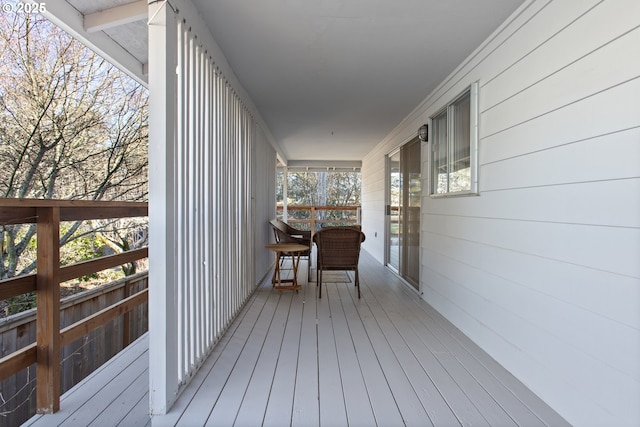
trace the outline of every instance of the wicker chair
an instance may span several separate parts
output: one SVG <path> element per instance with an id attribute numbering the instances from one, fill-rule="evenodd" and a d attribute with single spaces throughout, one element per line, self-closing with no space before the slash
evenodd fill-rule
<path id="1" fill-rule="evenodd" d="M 270 225 L 272 226 L 276 243 L 295 243 L 302 244 L 310 248 L 306 251 L 300 252 L 301 257 L 306 257 L 308 262 L 308 281 L 311 281 L 311 232 L 309 231 L 297 229 L 278 219 L 270 220 Z M 286 256 L 291 256 L 294 254 L 283 254 Z"/>
<path id="2" fill-rule="evenodd" d="M 316 281 L 319 288 L 319 298 L 321 298 L 322 288 L 322 272 L 326 270 L 355 271 L 355 285 L 358 290 L 358 298 L 360 298 L 359 276 L 358 267 L 361 243 L 365 240 L 365 234 L 356 227 L 329 227 L 321 230 L 314 234 L 313 239 L 317 246 L 317 270 Z"/>

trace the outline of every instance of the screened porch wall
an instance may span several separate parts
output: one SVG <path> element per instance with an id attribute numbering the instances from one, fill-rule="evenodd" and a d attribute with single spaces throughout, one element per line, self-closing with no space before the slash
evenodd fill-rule
<path id="1" fill-rule="evenodd" d="M 267 201 L 269 197 L 275 201 L 275 153 L 258 114 L 232 73 L 221 53 L 188 2 L 151 4 L 149 17 L 151 114 L 150 121 L 150 221 L 154 227 L 150 253 L 150 407 L 152 415 L 165 413 L 205 360 L 222 334 L 251 294 L 259 279 L 265 275 L 270 265 L 265 251 L 256 250 L 259 244 L 262 249 L 267 238 L 267 221 L 275 214 L 275 206 Z M 256 154 L 260 155 L 260 162 L 271 160 L 272 167 L 257 163 Z"/>

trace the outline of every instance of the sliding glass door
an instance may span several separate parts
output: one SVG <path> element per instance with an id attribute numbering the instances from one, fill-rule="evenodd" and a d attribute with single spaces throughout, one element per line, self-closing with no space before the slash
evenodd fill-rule
<path id="1" fill-rule="evenodd" d="M 387 161 L 388 169 L 388 185 L 387 226 L 388 230 L 387 235 L 387 264 L 398 272 L 400 269 L 400 226 L 401 188 L 400 159 L 400 149 L 394 153 L 390 154 Z"/>
<path id="2" fill-rule="evenodd" d="M 417 289 L 419 289 L 420 215 L 421 191 L 421 160 L 420 141 L 416 139 L 401 147 L 387 156 L 387 226 L 386 257 L 387 265 L 394 270 Z"/>

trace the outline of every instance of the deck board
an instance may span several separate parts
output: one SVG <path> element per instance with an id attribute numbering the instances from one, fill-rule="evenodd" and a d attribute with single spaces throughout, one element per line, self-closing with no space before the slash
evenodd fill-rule
<path id="1" fill-rule="evenodd" d="M 242 320 L 234 331 L 224 349 L 209 370 L 204 372 L 200 370 L 192 380 L 186 390 L 197 387 L 198 391 L 192 396 L 186 410 L 182 413 L 177 425 L 184 426 L 205 425 L 211 413 L 217 405 L 218 400 L 226 385 L 242 352 L 265 305 L 269 294 L 265 292 L 257 292 L 253 301 Z"/>
<path id="2" fill-rule="evenodd" d="M 445 319 L 429 305 L 420 300 L 407 298 L 407 295 L 397 294 L 395 298 L 387 299 L 386 302 L 400 307 L 407 315 L 412 327 L 425 343 L 432 345 L 440 345 L 434 352 L 450 352 L 459 362 L 461 367 L 465 369 L 492 397 L 514 421 L 517 425 L 536 426 L 558 426 L 569 425 L 566 421 L 551 409 L 520 382 L 498 364 L 483 351 L 478 351 L 478 346 Z"/>
<path id="3" fill-rule="evenodd" d="M 117 375 L 113 380 L 100 389 L 76 411 L 69 417 L 64 422 L 77 425 L 89 425 L 101 415 L 105 411 L 109 408 L 109 412 L 114 411 L 121 414 L 119 398 L 121 392 L 129 387 L 131 380 L 139 378 L 138 372 L 145 369 L 148 365 L 148 361 L 143 357 L 139 357 L 129 365 L 123 368 L 121 375 Z"/>
<path id="4" fill-rule="evenodd" d="M 270 292 L 268 298 L 240 354 L 213 410 L 207 421 L 206 426 L 229 426 L 234 424 L 246 393 L 251 379 L 261 358 L 271 323 L 275 315 L 278 304 L 279 294 L 275 292 Z M 264 391 L 268 392 L 267 384 L 263 384 Z M 252 407 L 248 410 L 253 413 L 256 408 Z"/>
<path id="5" fill-rule="evenodd" d="M 284 333 L 273 379 L 264 416 L 263 425 L 269 427 L 277 427 L 290 424 L 296 383 L 297 367 L 303 311 L 307 296 L 302 298 L 293 297 L 300 294 L 288 293 L 289 304 L 286 324 L 282 325 Z M 306 285 L 299 293 L 308 291 Z"/>
<path id="6" fill-rule="evenodd" d="M 409 326 L 404 313 L 398 313 L 391 301 L 396 296 L 385 296 L 383 292 L 377 297 L 382 299 L 382 304 L 378 303 L 375 296 L 366 289 L 365 293 L 370 304 L 376 311 L 376 317 L 382 326 L 396 353 L 401 359 L 403 366 L 411 366 L 415 361 L 420 366 L 414 369 L 413 375 L 428 375 L 429 381 L 425 378 L 416 382 L 415 389 L 419 389 L 420 385 L 427 386 L 431 383 L 436 385 L 438 391 L 455 417 L 446 413 L 446 406 L 440 405 L 445 411 L 433 415 L 437 426 L 443 422 L 448 425 L 455 423 L 463 425 L 489 426 L 489 422 L 483 417 L 467 394 L 465 389 L 456 382 L 453 376 L 459 374 L 458 367 L 453 367 L 454 371 L 448 371 L 441 361 L 448 354 L 442 350 L 429 348 L 438 343 L 432 341 L 427 345 L 419 339 Z M 436 409 L 432 404 L 441 400 L 432 394 L 423 402 L 431 408 Z"/>
<path id="7" fill-rule="evenodd" d="M 279 294 L 274 315 L 269 325 L 269 329 L 243 399 L 234 424 L 245 426 L 262 425 L 270 395 L 278 361 L 282 347 L 285 329 L 292 297 L 290 292 Z"/>
<path id="8" fill-rule="evenodd" d="M 318 376 L 319 380 L 319 388 L 320 416 L 320 425 L 347 425 L 347 417 L 343 387 L 343 380 L 338 358 L 333 321 L 333 311 L 337 309 L 331 307 L 333 299 L 334 305 L 340 303 L 325 292 L 324 298 L 317 302 L 317 309 L 318 319 L 317 323 L 318 369 L 322 374 Z"/>
<path id="9" fill-rule="evenodd" d="M 109 395 L 115 395 L 116 399 L 109 401 L 108 404 L 104 405 L 99 415 L 94 418 L 92 422 L 87 426 L 92 427 L 105 427 L 116 426 L 121 423 L 119 419 L 113 416 L 113 411 L 117 411 L 118 414 L 127 414 L 133 410 L 141 398 L 140 396 L 148 395 L 149 378 L 148 369 L 143 369 L 143 371 L 131 384 L 128 380 L 129 385 L 123 384 L 114 384 L 115 389 L 125 388 L 122 393 L 114 392 L 114 389 L 108 391 L 104 389 Z M 139 367 L 132 365 L 134 376 Z M 143 366 L 149 363 L 142 359 Z"/>
<path id="10" fill-rule="evenodd" d="M 362 289 L 362 298 L 358 301 L 356 289 L 351 291 L 352 295 L 355 299 L 357 310 L 363 322 L 365 328 L 395 401 L 401 413 L 404 424 L 411 426 L 422 426 L 430 424 L 428 414 L 419 399 L 396 354 L 405 350 L 403 341 L 397 339 L 397 334 L 388 334 L 393 327 L 384 316 L 384 312 L 371 305 L 372 300 L 368 289 Z M 392 338 L 391 343 L 388 338 Z"/>
<path id="11" fill-rule="evenodd" d="M 342 381 L 343 394 L 348 424 L 352 426 L 370 426 L 375 425 L 375 419 L 361 366 L 356 353 L 354 339 L 350 332 L 345 313 L 342 299 L 337 287 L 326 287 L 326 293 L 331 305 L 331 315 L 338 359 Z M 352 299 L 348 297 L 347 304 L 353 304 Z"/>
<path id="12" fill-rule="evenodd" d="M 418 398 L 427 412 L 429 418 L 425 421 L 425 425 L 431 424 L 437 426 L 444 425 L 451 426 L 460 425 L 459 421 L 431 377 L 437 375 L 432 369 L 426 370 L 422 361 L 423 357 L 420 352 L 428 354 L 429 350 L 424 346 L 416 345 L 415 340 L 411 340 L 411 334 L 403 334 L 401 328 L 406 326 L 404 320 L 406 313 L 396 313 L 389 309 L 393 308 L 384 300 L 387 310 L 386 315 L 390 320 L 385 319 L 383 315 L 384 308 L 368 291 L 364 291 L 365 296 L 381 320 L 380 321 L 385 327 L 391 344 Z M 443 384 L 439 382 L 439 387 L 444 388 Z M 434 370 L 439 370 L 439 366 L 435 366 Z M 396 324 L 391 323 L 395 319 Z M 400 324 L 396 323 L 400 320 Z"/>
<path id="13" fill-rule="evenodd" d="M 345 286 L 339 289 L 347 323 L 353 339 L 354 345 L 374 414 L 377 425 L 384 426 L 400 425 L 403 423 L 401 414 L 393 394 L 386 379 L 384 372 L 367 333 L 364 323 L 355 306 L 360 301 L 354 298 Z"/>
<path id="14" fill-rule="evenodd" d="M 262 350 L 264 347 L 269 327 L 276 312 L 279 295 L 275 292 L 270 292 L 262 309 L 241 352 L 238 357 L 214 408 L 205 425 L 225 427 L 234 424 L 236 418 Z"/>
<path id="15" fill-rule="evenodd" d="M 299 302 L 302 297 L 303 308 L 296 376 L 295 391 L 294 395 L 292 419 L 291 423 L 295 426 L 319 426 L 318 368 L 317 325 L 317 301 L 314 295 L 315 290 L 313 284 L 304 285 L 304 291 L 294 296 Z"/>
<path id="16" fill-rule="evenodd" d="M 118 427 L 144 427 L 151 426 L 151 417 L 148 415 L 149 407 L 148 380 L 147 385 L 145 389 L 145 393 L 138 397 L 138 399 L 134 407 L 117 423 Z M 114 415 L 110 413 L 110 415 Z"/>
<path id="17" fill-rule="evenodd" d="M 258 300 L 258 298 L 251 298 L 247 303 L 244 309 L 239 314 L 236 319 L 232 322 L 217 343 L 209 356 L 204 362 L 199 371 L 197 377 L 193 378 L 191 383 L 182 392 L 179 400 L 174 403 L 171 412 L 161 417 L 155 417 L 153 424 L 159 427 L 177 425 L 186 408 L 191 402 L 202 386 L 203 381 L 207 378 L 207 373 L 209 373 L 229 344 L 237 329 L 244 321 L 248 313 L 252 312 L 250 309 Z"/>
<path id="18" fill-rule="evenodd" d="M 35 427 L 56 425 L 166 426 L 234 425 L 239 426 L 397 426 L 408 425 L 429 426 L 568 426 L 567 422 L 431 307 L 391 272 L 363 252 L 360 267 L 362 299 L 358 299 L 354 283 L 325 283 L 322 299 L 318 300 L 316 283 L 306 283 L 306 274 L 299 277 L 304 284 L 300 292 L 274 290 L 269 281 L 258 288 L 191 380 L 167 415 L 148 417 L 148 339 L 145 335 L 63 396 L 60 413 L 34 417 L 24 425 Z"/>
<path id="19" fill-rule="evenodd" d="M 380 299 L 381 303 L 386 307 L 396 307 L 388 313 L 407 342 L 412 341 L 412 347 L 417 354 L 421 354 L 420 347 L 424 345 L 451 376 L 456 383 L 469 397 L 490 425 L 517 425 L 516 420 L 528 426 L 545 425 L 518 400 L 493 376 L 480 364 L 455 340 L 434 322 L 424 322 L 424 311 L 420 310 L 418 306 L 400 297 Z M 447 424 L 440 420 L 433 420 L 436 425 Z M 403 316 L 397 316 L 399 309 L 403 312 Z M 504 405 L 509 411 L 502 410 Z"/>
<path id="20" fill-rule="evenodd" d="M 110 404 L 118 401 L 118 396 L 132 385 L 132 380 L 144 375 L 144 371 L 148 369 L 148 335 L 144 334 L 125 349 L 112 358 L 66 393 L 61 398 L 60 410 L 54 414 L 36 415 L 22 425 L 26 427 L 48 427 L 57 425 L 74 426 L 87 426 L 104 411 L 110 412 Z M 145 414 L 145 424 L 149 419 L 149 415 Z"/>

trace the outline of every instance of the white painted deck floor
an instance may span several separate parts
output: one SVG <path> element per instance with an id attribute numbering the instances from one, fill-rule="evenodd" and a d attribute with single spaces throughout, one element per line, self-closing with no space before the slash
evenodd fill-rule
<path id="1" fill-rule="evenodd" d="M 35 426 L 116 426 L 320 426 L 564 426 L 568 423 L 428 305 L 422 301 L 393 274 L 363 251 L 360 267 L 362 298 L 358 300 L 353 284 L 331 283 L 323 285 L 323 297 L 318 301 L 315 283 L 306 284 L 299 293 L 273 290 L 269 281 L 257 290 L 168 414 L 151 420 L 148 415 L 148 342 L 145 335 L 102 368 L 63 396 L 60 413 L 35 417 L 24 425 Z"/>

